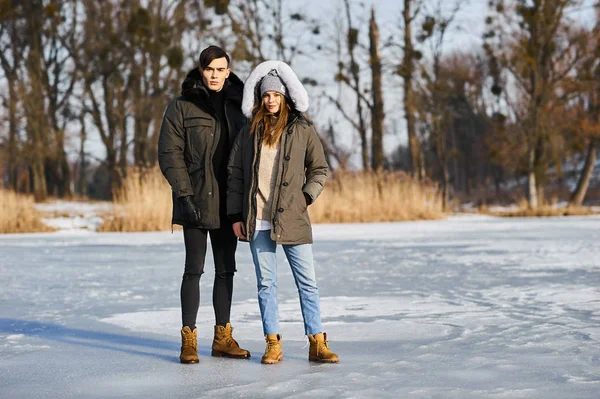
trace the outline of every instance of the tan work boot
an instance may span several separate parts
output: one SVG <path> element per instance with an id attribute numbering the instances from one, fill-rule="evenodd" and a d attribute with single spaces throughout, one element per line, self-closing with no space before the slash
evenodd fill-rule
<path id="1" fill-rule="evenodd" d="M 309 334 L 308 336 L 310 344 L 309 349 L 309 361 L 312 361 L 326 363 L 334 363 L 339 362 L 339 357 L 329 349 L 328 344 L 326 333 L 320 333 L 315 335 Z"/>
<path id="2" fill-rule="evenodd" d="M 266 348 L 265 353 L 261 359 L 261 363 L 266 364 L 273 364 L 278 362 L 283 359 L 282 353 L 281 342 L 281 334 L 269 334 L 265 337 L 266 339 Z"/>
<path id="3" fill-rule="evenodd" d="M 221 326 L 215 325 L 214 338 L 212 345 L 212 351 L 211 355 L 217 357 L 242 358 L 250 358 L 251 356 L 249 351 L 240 348 L 238 343 L 232 336 L 232 328 L 229 322 L 225 327 Z"/>
<path id="4" fill-rule="evenodd" d="M 192 332 L 189 326 L 184 326 L 181 331 L 182 343 L 180 357 L 180 362 L 185 364 L 198 363 L 199 361 L 197 350 L 197 331 L 196 327 Z"/>

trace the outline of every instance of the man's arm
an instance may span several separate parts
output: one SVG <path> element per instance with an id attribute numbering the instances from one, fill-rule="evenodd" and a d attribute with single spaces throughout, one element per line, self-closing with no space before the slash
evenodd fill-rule
<path id="1" fill-rule="evenodd" d="M 159 136 L 158 147 L 158 160 L 161 171 L 170 185 L 177 198 L 185 196 L 193 195 L 193 189 L 184 159 L 185 141 L 185 131 L 183 125 L 183 116 L 177 102 L 173 101 L 168 105 L 164 114 Z"/>

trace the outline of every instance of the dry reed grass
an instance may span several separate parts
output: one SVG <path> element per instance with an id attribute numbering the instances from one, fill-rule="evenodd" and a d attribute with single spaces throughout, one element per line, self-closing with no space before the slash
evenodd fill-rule
<path id="1" fill-rule="evenodd" d="M 555 200 L 548 204 L 543 204 L 537 208 L 533 209 L 529 207 L 528 201 L 525 198 L 518 201 L 516 209 L 510 209 L 503 211 L 491 211 L 485 206 L 479 207 L 479 213 L 490 214 L 488 215 L 507 217 L 545 217 L 568 216 L 585 216 L 599 214 L 590 207 L 557 206 Z"/>
<path id="2" fill-rule="evenodd" d="M 97 231 L 106 232 L 129 232 L 162 231 L 171 229 L 172 204 L 171 189 L 158 168 L 146 169 L 148 170 L 131 169 L 121 188 L 116 193 L 114 197 L 114 206 L 111 214 L 103 215 L 104 222 Z"/>
<path id="3" fill-rule="evenodd" d="M 35 208 L 35 204 L 33 196 L 14 193 L 16 192 L 0 189 L 0 234 L 17 233 L 46 232 L 55 231 L 55 229 L 46 225 L 42 222 L 40 212 Z"/>
<path id="4" fill-rule="evenodd" d="M 313 223 L 340 223 L 383 222 L 440 219 L 444 217 L 440 193 L 433 185 L 420 183 L 403 172 L 360 172 L 338 171 L 327 181 L 326 188 L 316 202 L 308 208 Z"/>
<path id="5" fill-rule="evenodd" d="M 337 172 L 327 183 L 326 188 L 314 205 L 310 206 L 309 211 L 313 223 L 346 223 L 403 221 L 427 219 L 439 219 L 444 217 L 439 191 L 432 185 L 422 184 L 413 180 L 407 174 L 383 172 L 375 173 Z M 159 169 L 155 168 L 143 172 L 135 171 L 130 172 L 122 188 L 115 196 L 115 206 L 112 214 L 105 216 L 105 222 L 100 226 L 99 231 L 117 231 L 121 232 L 169 230 L 171 226 L 171 216 L 172 208 L 171 191 Z"/>

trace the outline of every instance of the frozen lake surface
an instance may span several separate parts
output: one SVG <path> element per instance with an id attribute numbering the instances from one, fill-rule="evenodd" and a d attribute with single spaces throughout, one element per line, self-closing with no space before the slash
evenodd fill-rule
<path id="1" fill-rule="evenodd" d="M 246 243 L 240 243 L 232 315 L 235 338 L 253 354 L 250 360 L 217 359 L 209 356 L 214 320 L 211 302 L 213 270 L 211 252 L 201 284 L 201 307 L 198 320 L 200 363 L 195 365 L 178 364 L 180 340 L 179 288 L 185 254 L 181 232 L 112 234 L 73 230 L 54 233 L 0 236 L 0 398 L 127 397 L 156 398 L 245 397 L 268 398 L 291 397 L 381 398 L 600 398 L 600 217 L 581 217 L 538 219 L 505 219 L 464 215 L 443 221 L 380 224 L 315 226 L 315 257 L 322 304 L 323 321 L 332 349 L 340 355 L 340 364 L 309 364 L 296 292 L 289 268 L 280 252 L 280 307 L 284 362 L 269 366 L 259 364 L 264 345 L 256 296 L 256 284 L 249 249 Z"/>

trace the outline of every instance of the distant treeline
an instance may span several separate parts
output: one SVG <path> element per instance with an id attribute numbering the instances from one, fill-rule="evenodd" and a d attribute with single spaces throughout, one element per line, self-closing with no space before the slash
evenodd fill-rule
<path id="1" fill-rule="evenodd" d="M 232 55 L 236 71 L 246 71 L 266 59 L 282 59 L 293 66 L 321 60 L 316 72 L 302 78 L 316 98 L 313 103 L 330 108 L 330 120 L 316 120 L 332 169 L 349 169 L 351 156 L 358 155 L 358 167 L 367 170 L 404 170 L 420 181 L 434 181 L 440 186 L 444 207 L 453 199 L 492 202 L 522 194 L 534 209 L 555 195 L 579 206 L 590 189 L 600 141 L 600 1 L 592 6 L 582 0 L 489 0 L 481 49 L 448 49 L 448 35 L 453 34 L 464 0 L 399 0 L 397 25 L 380 28 L 377 4 L 369 9 L 359 1 L 339 0 L 339 13 L 315 18 L 294 9 L 297 2 L 280 0 L 106 0 L 44 0 L 0 1 L 0 94 L 3 107 L 0 116 L 0 174 L 4 188 L 34 194 L 36 199 L 79 195 L 111 199 L 133 166 L 146 169 L 156 165 L 158 133 L 165 105 L 179 93 L 180 84 L 206 44 L 219 44 Z M 408 140 L 387 156 L 382 145 L 384 134 L 406 134 Z M 106 155 L 101 160 L 85 145 L 91 133 L 100 137 Z M 596 23 L 586 24 L 575 18 L 583 13 L 596 16 Z M 67 143 L 78 143 L 78 154 L 73 154 Z"/>

